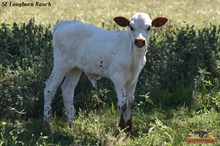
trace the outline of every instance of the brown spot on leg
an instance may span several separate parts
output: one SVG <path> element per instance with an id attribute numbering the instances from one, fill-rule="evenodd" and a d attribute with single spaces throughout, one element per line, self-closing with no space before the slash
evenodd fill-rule
<path id="1" fill-rule="evenodd" d="M 120 117 L 119 126 L 122 131 L 125 127 L 126 127 L 124 119 L 122 115 Z"/>
<path id="2" fill-rule="evenodd" d="M 48 112 L 49 118 L 51 114 L 51 110 L 46 111 Z"/>
<path id="3" fill-rule="evenodd" d="M 124 112 L 126 111 L 127 107 L 127 105 L 125 103 L 121 108 L 121 112 L 125 113 Z"/>
<path id="4" fill-rule="evenodd" d="M 126 131 L 127 136 L 130 136 L 132 129 L 132 118 L 130 118 L 126 123 L 126 128 L 127 126 L 125 133 Z"/>
<path id="5" fill-rule="evenodd" d="M 48 133 L 46 132 L 50 131 L 50 126 L 48 121 L 44 121 L 43 128 L 43 132 L 44 132 Z"/>
<path id="6" fill-rule="evenodd" d="M 72 128 L 73 126 L 73 124 L 71 123 L 69 123 L 69 128 Z"/>

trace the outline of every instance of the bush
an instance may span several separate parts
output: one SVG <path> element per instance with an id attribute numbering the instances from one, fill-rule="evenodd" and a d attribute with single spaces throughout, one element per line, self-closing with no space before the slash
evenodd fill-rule
<path id="1" fill-rule="evenodd" d="M 195 88 L 195 80 L 199 73 L 199 68 L 205 69 L 212 74 L 212 78 L 219 80 L 220 74 L 219 70 L 220 50 L 220 40 L 219 36 L 220 30 L 219 26 L 210 25 L 209 27 L 201 29 L 196 29 L 192 26 L 188 26 L 179 28 L 174 25 L 172 25 L 164 29 L 156 31 L 152 37 L 150 42 L 149 51 L 147 55 L 147 63 L 142 73 L 140 82 L 146 87 L 146 90 L 150 91 L 152 97 L 155 98 L 156 102 L 168 106 L 176 105 L 180 105 L 185 103 L 190 104 L 192 96 L 192 93 Z"/>
<path id="2" fill-rule="evenodd" d="M 1 117 L 7 116 L 15 118 L 18 116 L 22 116 L 31 117 L 41 114 L 43 109 L 43 92 L 44 82 L 48 76 L 51 70 L 52 66 L 52 53 L 53 53 L 51 44 L 52 34 L 49 27 L 38 26 L 34 24 L 34 18 L 27 23 L 19 25 L 15 23 L 11 26 L 5 24 L 1 24 L 0 31 L 0 39 L 1 37 L 0 46 L 1 53 L 0 62 L 0 72 L 1 70 L 0 77 L 0 104 Z"/>
<path id="3" fill-rule="evenodd" d="M 136 102 L 141 104 L 145 109 L 151 105 L 161 105 L 170 107 L 175 106 L 182 106 L 183 104 L 194 107 L 195 103 L 193 99 L 195 91 L 199 93 L 205 92 L 206 98 L 200 98 L 201 103 L 198 109 L 203 108 L 205 104 L 211 106 L 214 104 L 216 108 L 220 108 L 218 95 L 209 93 L 219 90 L 219 86 L 215 86 L 219 83 L 220 71 L 219 73 L 220 65 L 220 41 L 219 36 L 220 30 L 220 26 L 211 25 L 202 29 L 197 29 L 192 26 L 178 27 L 171 24 L 163 29 L 154 30 L 150 40 L 149 50 L 147 54 L 147 63 L 141 74 L 137 87 L 136 94 Z M 52 34 L 50 26 L 46 27 L 34 24 L 33 18 L 28 23 L 18 24 L 14 23 L 12 26 L 5 24 L 1 24 L 0 31 L 0 102 L 1 117 L 14 117 L 18 116 L 31 117 L 37 117 L 42 115 L 43 109 L 43 93 L 44 83 L 48 77 L 52 68 L 53 62 Z M 93 89 L 91 85 L 88 86 L 88 79 L 84 74 L 81 78 L 76 90 L 76 98 L 74 99 L 77 109 L 83 108 L 96 109 L 105 104 L 111 105 L 116 99 L 112 83 L 108 80 L 101 80 L 98 84 L 98 89 Z M 56 95 L 53 105 L 57 113 L 63 113 L 63 108 L 60 88 Z M 204 82 L 201 82 L 202 76 L 200 69 L 205 69 L 209 74 L 209 79 L 213 85 L 205 89 L 201 87 Z M 116 28 L 112 23 L 109 28 Z M 147 101 L 145 95 L 149 96 Z M 212 90 L 214 86 L 216 90 Z"/>

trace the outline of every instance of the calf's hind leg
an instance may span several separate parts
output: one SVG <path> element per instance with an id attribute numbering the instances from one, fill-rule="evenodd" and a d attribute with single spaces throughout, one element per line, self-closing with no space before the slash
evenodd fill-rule
<path id="1" fill-rule="evenodd" d="M 46 126 L 48 126 L 49 118 L 51 114 L 51 104 L 55 94 L 58 87 L 61 83 L 67 72 L 67 70 L 62 68 L 58 68 L 54 67 L 52 73 L 49 78 L 46 82 L 46 86 L 44 90 L 44 121 Z"/>
<path id="2" fill-rule="evenodd" d="M 69 127 L 71 128 L 72 126 L 73 121 L 75 117 L 74 112 L 75 112 L 73 104 L 73 101 L 75 88 L 79 80 L 80 76 L 82 72 L 80 69 L 75 68 L 68 72 L 68 73 L 61 87 L 62 89 L 64 104 L 65 107 L 67 112 L 68 118 Z"/>

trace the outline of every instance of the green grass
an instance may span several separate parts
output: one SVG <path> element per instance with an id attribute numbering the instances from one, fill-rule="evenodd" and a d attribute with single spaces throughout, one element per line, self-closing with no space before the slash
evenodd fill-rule
<path id="1" fill-rule="evenodd" d="M 0 145 L 72 145 L 119 145 L 117 146 L 126 145 L 154 145 L 152 146 L 161 145 L 187 145 L 185 139 L 189 137 L 199 137 L 190 132 L 190 128 L 194 131 L 212 129 L 212 131 L 205 137 L 211 137 L 220 138 L 220 117 L 218 112 L 214 110 L 206 111 L 208 112 L 198 113 L 194 111 L 190 111 L 186 108 L 172 109 L 167 109 L 155 108 L 146 113 L 138 107 L 134 110 L 134 126 L 132 136 L 128 139 L 124 140 L 125 134 L 119 131 L 117 125 L 118 120 L 117 113 L 113 107 L 106 107 L 101 110 L 97 111 L 80 112 L 74 124 L 74 128 L 70 129 L 68 126 L 65 115 L 61 118 L 54 117 L 51 121 L 51 130 L 45 134 L 42 126 L 43 120 L 41 119 L 32 119 L 25 121 L 21 120 L 9 121 L 0 120 L 0 127 L 1 131 L 0 136 L 2 140 Z M 218 141 L 218 145 L 220 145 Z"/>
<path id="2" fill-rule="evenodd" d="M 59 20 L 70 19 L 74 19 L 74 18 L 101 26 L 102 22 L 106 22 L 108 24 L 116 16 L 120 15 L 130 17 L 137 12 L 145 12 L 150 13 L 152 17 L 161 16 L 165 16 L 170 19 L 170 21 L 174 23 L 178 23 L 181 25 L 185 23 L 197 26 L 202 27 L 206 26 L 211 23 L 214 24 L 220 24 L 220 8 L 219 10 L 220 0 L 180 0 L 182 1 L 174 0 L 143 0 L 139 1 L 127 0 L 110 0 L 112 1 L 101 0 L 50 0 L 52 7 L 8 7 L 0 7 L 0 23 L 5 22 L 10 24 L 14 22 L 26 22 L 34 17 L 37 23 L 42 24 L 49 24 L 53 25 Z M 34 0 L 30 0 L 27 2 L 37 2 Z M 45 2 L 44 0 L 38 0 L 41 2 Z M 14 0 L 11 2 L 19 2 Z"/>

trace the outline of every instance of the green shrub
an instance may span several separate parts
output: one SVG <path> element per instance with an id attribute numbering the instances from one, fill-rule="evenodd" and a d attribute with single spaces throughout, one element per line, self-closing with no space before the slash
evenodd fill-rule
<path id="1" fill-rule="evenodd" d="M 154 105 L 160 105 L 172 107 L 185 105 L 194 107 L 195 99 L 193 99 L 195 91 L 205 96 L 205 98 L 199 98 L 201 103 L 198 109 L 215 105 L 214 108 L 219 108 L 219 95 L 217 94 L 220 74 L 220 41 L 219 37 L 220 31 L 220 26 L 211 25 L 201 29 L 197 29 L 192 26 L 179 27 L 175 25 L 171 24 L 162 29 L 154 30 L 152 33 L 149 46 L 149 50 L 147 54 L 147 63 L 140 76 L 136 91 L 136 101 L 144 109 L 150 108 Z M 33 19 L 27 23 L 19 24 L 14 23 L 12 26 L 5 24 L 0 24 L 0 105 L 1 117 L 15 117 L 17 116 L 32 117 L 42 116 L 43 106 L 43 95 L 44 83 L 51 72 L 53 59 L 52 34 L 50 26 L 44 27 L 40 25 L 36 25 Z M 115 93 L 113 85 L 109 80 L 101 80 L 98 84 L 98 88 L 94 89 L 90 84 L 86 76 L 82 75 L 76 90 L 74 101 L 77 109 L 97 109 L 104 105 L 111 105 L 116 102 Z M 63 114 L 62 95 L 59 88 L 52 106 L 59 113 Z M 213 85 L 205 89 L 201 87 L 204 82 L 200 81 L 203 77 L 199 69 L 205 69 L 210 73 L 208 77 Z M 106 29 L 118 28 L 110 22 Z M 149 96 L 147 101 L 145 95 Z"/>
<path id="2" fill-rule="evenodd" d="M 188 26 L 179 28 L 174 25 L 171 25 L 165 29 L 159 30 L 152 35 L 148 53 L 147 56 L 147 63 L 141 75 L 140 80 L 141 84 L 145 86 L 146 90 L 150 91 L 152 97 L 155 98 L 157 103 L 168 105 L 166 106 L 179 105 L 186 103 L 189 104 L 191 101 L 192 93 L 195 88 L 195 79 L 198 75 L 199 68 L 206 68 L 208 72 L 212 73 L 213 78 L 220 78 L 219 74 L 220 46 L 220 40 L 219 36 L 220 30 L 219 26 L 211 25 L 205 28 L 201 29 L 196 29 L 192 26 L 193 27 Z"/>
<path id="3" fill-rule="evenodd" d="M 41 114 L 43 109 L 43 94 L 44 82 L 47 78 L 51 70 L 52 66 L 52 53 L 53 53 L 51 44 L 52 34 L 50 30 L 50 27 L 44 28 L 42 26 L 38 26 L 34 24 L 34 20 L 32 18 L 27 24 L 23 23 L 24 24 L 19 25 L 15 23 L 11 26 L 5 24 L 1 24 L 0 30 L 0 34 L 1 42 L 0 40 L 1 59 L 0 66 L 1 70 L 0 77 L 0 100 L 1 108 L 0 106 L 1 115 L 0 117 L 11 117 L 16 118 L 17 116 L 21 116 L 32 117 Z"/>

